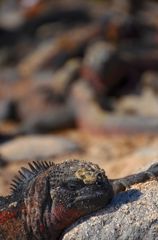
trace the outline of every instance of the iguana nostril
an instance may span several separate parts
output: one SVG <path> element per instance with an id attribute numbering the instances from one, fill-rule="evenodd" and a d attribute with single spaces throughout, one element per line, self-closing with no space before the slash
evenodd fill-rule
<path id="1" fill-rule="evenodd" d="M 100 172 L 97 176 L 96 184 L 99 186 L 103 186 L 105 183 L 101 174 Z"/>

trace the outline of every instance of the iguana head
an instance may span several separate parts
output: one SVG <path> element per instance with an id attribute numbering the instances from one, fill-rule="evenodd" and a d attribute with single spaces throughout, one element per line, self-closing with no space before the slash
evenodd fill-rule
<path id="1" fill-rule="evenodd" d="M 84 215 L 97 210 L 104 207 L 111 199 L 113 195 L 112 187 L 105 175 L 105 172 L 96 165 L 89 162 L 84 162 L 76 160 L 66 161 L 64 163 L 57 165 L 51 173 L 51 170 L 49 175 L 50 189 L 50 193 L 52 201 L 52 213 L 57 217 L 58 221 L 63 221 L 63 227 L 67 222 L 71 221 L 71 216 L 74 223 L 75 213 L 78 213 L 77 219 L 80 215 Z M 71 209 L 71 214 L 68 219 L 65 220 L 65 223 L 63 220 Z M 59 205 L 60 207 L 60 216 L 58 214 Z M 61 209 L 63 209 L 63 212 L 61 212 Z M 72 216 L 74 211 L 74 217 Z M 60 228 L 60 223 L 58 227 Z M 55 182 L 54 177 L 56 180 Z"/>
<path id="2" fill-rule="evenodd" d="M 24 195 L 25 213 L 23 214 L 27 227 L 32 234 L 37 237 L 37 239 L 49 239 L 56 240 L 62 231 L 73 223 L 79 218 L 102 208 L 107 205 L 113 196 L 113 189 L 103 170 L 93 163 L 76 160 L 69 160 L 71 161 L 66 161 L 60 164 L 49 166 L 47 169 L 39 171 L 28 183 Z"/>

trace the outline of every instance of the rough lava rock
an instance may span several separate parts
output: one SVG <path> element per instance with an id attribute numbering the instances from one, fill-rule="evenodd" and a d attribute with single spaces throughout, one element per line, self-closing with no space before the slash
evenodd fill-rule
<path id="1" fill-rule="evenodd" d="M 38 160 L 44 160 L 54 156 L 58 156 L 81 150 L 81 147 L 76 143 L 66 138 L 61 137 L 57 136 L 43 135 L 31 135 L 29 136 L 25 136 L 14 139 L 8 142 L 1 145 L 0 148 L 0 155 L 4 158 L 9 161 L 20 160 L 33 160 L 31 159 Z"/>
<path id="2" fill-rule="evenodd" d="M 96 213 L 92 216 L 88 217 L 81 221 L 81 220 L 77 223 L 63 236 L 62 240 L 117 240 L 136 240 L 140 239 L 147 240 L 154 240 L 158 239 L 158 182 L 155 180 L 153 180 L 148 182 L 141 184 L 134 185 L 133 187 L 126 191 L 118 194 L 113 200 L 109 206 L 102 210 Z"/>

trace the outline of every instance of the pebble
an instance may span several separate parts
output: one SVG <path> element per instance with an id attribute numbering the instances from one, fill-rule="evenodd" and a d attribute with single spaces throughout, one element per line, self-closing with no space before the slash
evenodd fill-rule
<path id="1" fill-rule="evenodd" d="M 81 150 L 81 147 L 76 143 L 68 139 L 62 137 L 46 135 L 29 135 L 31 136 L 27 136 L 19 137 L 1 145 L 0 148 L 0 153 L 3 158 L 9 161 L 20 160 L 44 160 L 50 158 L 50 157 L 59 156 L 73 152 Z"/>

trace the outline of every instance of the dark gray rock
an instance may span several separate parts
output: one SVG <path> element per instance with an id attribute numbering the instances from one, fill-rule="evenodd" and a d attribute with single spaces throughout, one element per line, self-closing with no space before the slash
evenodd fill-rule
<path id="1" fill-rule="evenodd" d="M 154 240 L 158 239 L 158 182 L 153 180 L 145 183 L 136 185 L 127 191 L 119 194 L 115 197 L 110 205 L 106 208 L 81 222 L 82 223 L 76 224 L 64 235 L 63 240 L 117 240 L 115 239 L 124 240 L 136 240 L 140 239 L 147 240 Z"/>
<path id="2" fill-rule="evenodd" d="M 0 121 L 11 119 L 12 120 L 17 120 L 19 119 L 17 111 L 17 103 L 13 100 L 4 100 L 0 101 Z"/>
<path id="3" fill-rule="evenodd" d="M 52 112 L 43 113 L 32 116 L 22 123 L 15 133 L 16 134 L 28 134 L 43 133 L 47 133 L 51 131 L 72 127 L 75 125 L 75 117 L 74 110 L 70 107 L 72 106 L 64 105 L 63 106 L 59 106 L 56 108 L 52 110 Z"/>

